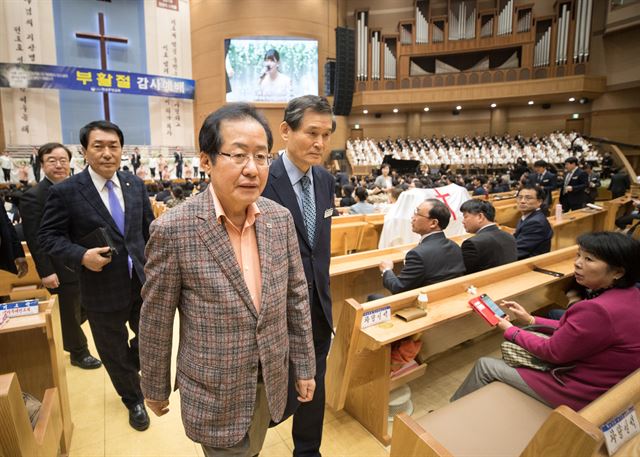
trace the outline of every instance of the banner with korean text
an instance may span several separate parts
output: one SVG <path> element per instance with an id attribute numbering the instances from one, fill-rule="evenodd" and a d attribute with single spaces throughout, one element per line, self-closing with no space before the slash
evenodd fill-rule
<path id="1" fill-rule="evenodd" d="M 29 88 L 60 89 L 115 93 L 188 99 L 193 99 L 195 91 L 195 81 L 188 79 L 174 77 L 84 68 L 49 65 L 31 64 L 0 63 L 0 87 L 18 88 L 22 89 Z"/>

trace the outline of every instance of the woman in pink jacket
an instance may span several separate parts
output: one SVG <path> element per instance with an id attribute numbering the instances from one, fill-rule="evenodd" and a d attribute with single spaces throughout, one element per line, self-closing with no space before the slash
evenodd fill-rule
<path id="1" fill-rule="evenodd" d="M 559 321 L 531 316 L 519 303 L 507 301 L 502 303 L 512 312 L 516 321 L 525 324 L 540 324 L 555 327 L 550 339 L 546 339 L 514 326 L 508 319 L 501 319 L 498 325 L 504 332 L 504 338 L 521 346 L 541 360 L 560 366 L 575 366 L 556 378 L 548 371 L 540 371 L 529 368 L 513 368 L 500 359 L 484 357 L 479 360 L 452 398 L 453 401 L 494 381 L 504 382 L 553 407 L 563 404 L 578 410 L 597 398 L 640 366 L 640 290 L 636 284 L 640 279 L 640 243 L 620 233 L 600 232 L 582 235 L 577 241 L 579 247 L 575 262 L 575 281 L 587 289 L 586 298 L 572 305 Z"/>

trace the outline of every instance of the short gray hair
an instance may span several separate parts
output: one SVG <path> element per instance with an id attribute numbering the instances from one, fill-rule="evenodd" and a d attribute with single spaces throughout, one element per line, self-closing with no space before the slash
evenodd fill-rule
<path id="1" fill-rule="evenodd" d="M 327 99 L 324 97 L 312 95 L 304 95 L 290 100 L 284 112 L 284 120 L 294 132 L 300 127 L 305 113 L 308 109 L 316 113 L 330 115 L 332 119 L 332 132 L 334 132 L 336 127 L 336 123 L 332 108 Z"/>

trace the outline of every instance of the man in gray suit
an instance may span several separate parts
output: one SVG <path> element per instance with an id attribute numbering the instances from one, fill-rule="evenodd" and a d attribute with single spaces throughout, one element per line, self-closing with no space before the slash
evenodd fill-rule
<path id="1" fill-rule="evenodd" d="M 294 374 L 299 402 L 311 402 L 315 388 L 315 361 L 307 287 L 293 220 L 289 211 L 271 200 L 260 197 L 268 179 L 272 136 L 266 120 L 250 104 L 227 104 L 206 118 L 199 134 L 200 164 L 212 180 L 209 188 L 168 212 L 151 225 L 151 235 L 147 247 L 146 282 L 143 291 L 144 300 L 140 322 L 140 351 L 143 391 L 149 408 L 158 416 L 167 413 L 171 388 L 171 351 L 175 309 L 180 311 L 180 341 L 177 362 L 176 388 L 180 389 L 182 418 L 187 436 L 201 444 L 206 456 L 254 456 L 260 452 L 270 420 L 280 421 L 286 405 L 289 363 Z"/>
<path id="2" fill-rule="evenodd" d="M 452 241 L 447 239 L 443 231 L 448 226 L 450 219 L 450 211 L 442 201 L 437 199 L 427 199 L 417 207 L 412 218 L 412 230 L 422 237 L 418 245 L 407 253 L 402 271 L 397 276 L 393 270 L 393 262 L 389 260 L 384 260 L 380 263 L 379 268 L 382 274 L 383 284 L 392 294 L 414 289 L 457 277 L 465 274 L 465 267 L 460 247 Z"/>

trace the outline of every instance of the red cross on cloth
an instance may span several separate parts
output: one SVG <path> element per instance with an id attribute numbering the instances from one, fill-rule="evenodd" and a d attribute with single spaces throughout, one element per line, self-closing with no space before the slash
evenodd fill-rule
<path id="1" fill-rule="evenodd" d="M 440 193 L 438 189 L 434 189 L 436 194 L 436 198 L 441 198 L 446 206 L 449 210 L 453 216 L 454 220 L 458 220 L 454 211 L 450 206 L 446 199 L 446 197 L 450 197 L 450 193 L 442 194 Z"/>

